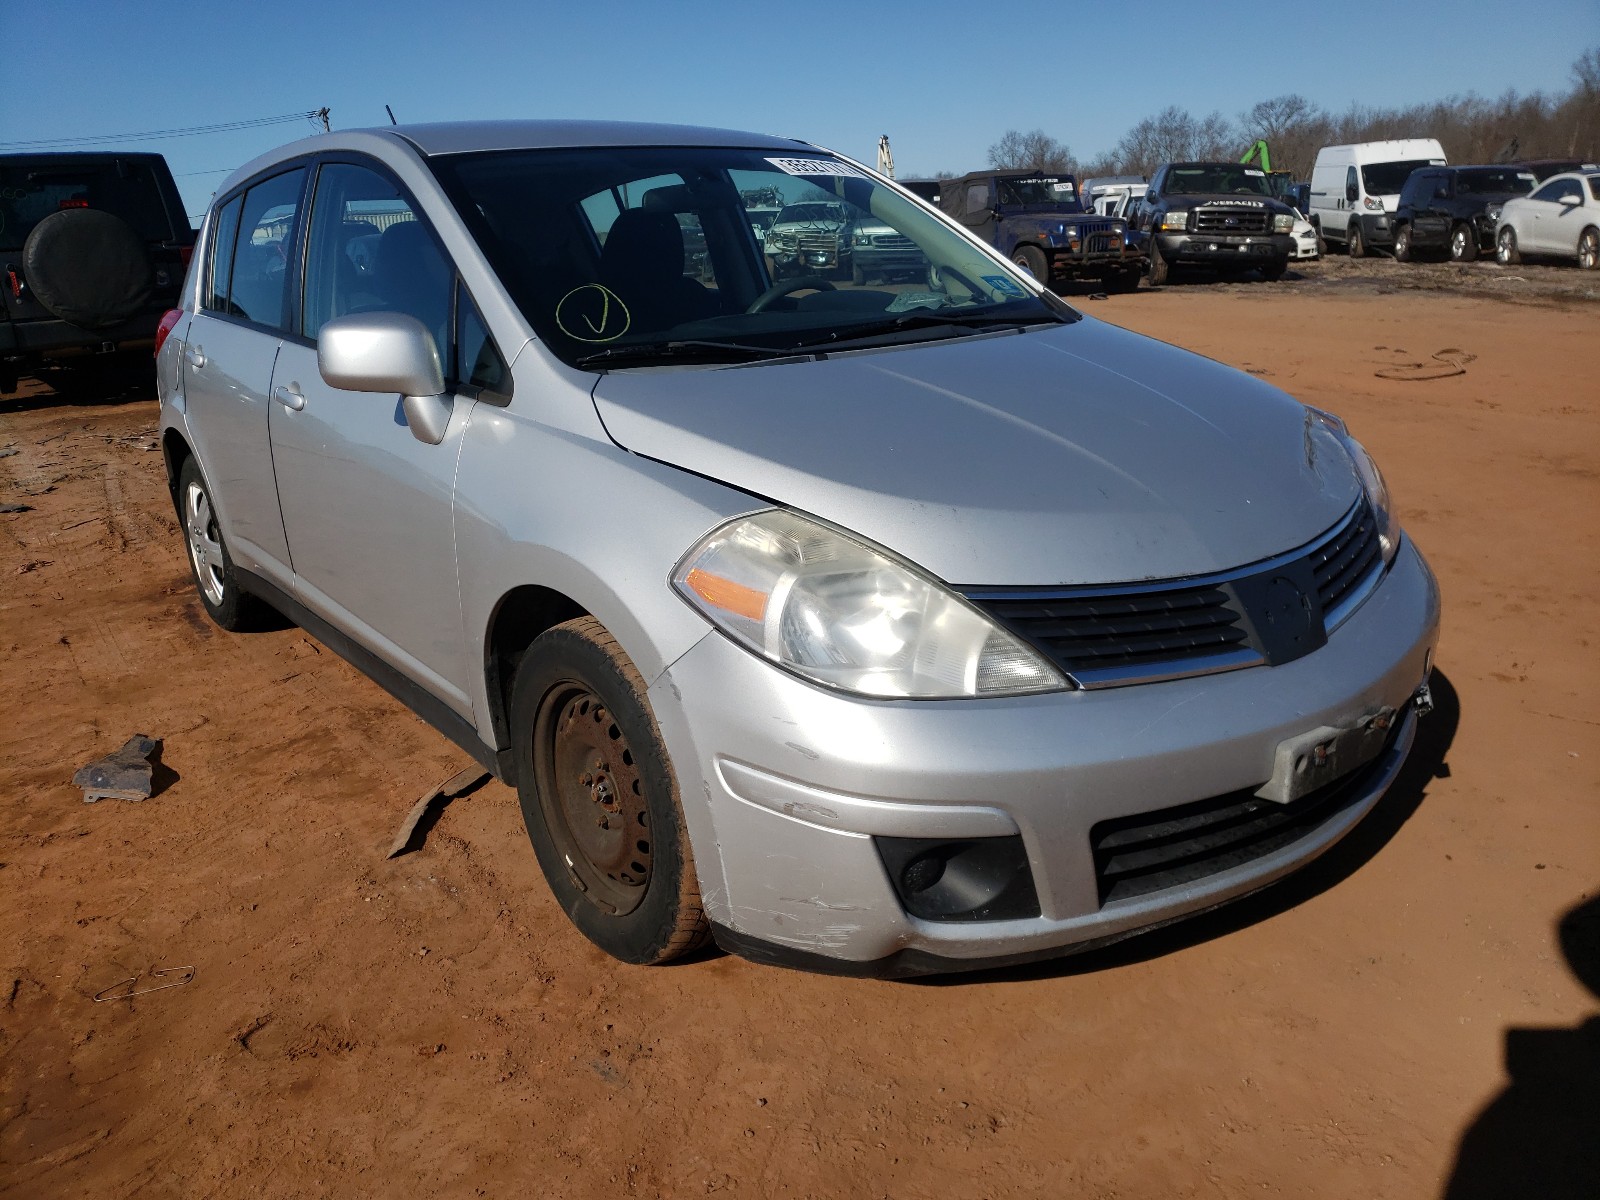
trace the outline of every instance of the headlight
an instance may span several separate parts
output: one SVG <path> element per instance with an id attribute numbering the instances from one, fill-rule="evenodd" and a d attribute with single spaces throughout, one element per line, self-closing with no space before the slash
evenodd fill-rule
<path id="1" fill-rule="evenodd" d="M 1039 653 L 999 627 L 942 584 L 865 543 L 785 510 L 768 510 L 731 521 L 710 533 L 684 557 L 671 577 L 674 588 L 719 629 L 766 658 L 814 682 L 856 694 L 878 697 L 947 698 L 1025 694 L 1067 689 L 1071 684 Z"/>
<path id="2" fill-rule="evenodd" d="M 1165 212 L 1160 219 L 1160 230 L 1165 231 L 1181 231 L 1186 230 L 1188 222 L 1188 210 L 1183 210 Z"/>
<path id="3" fill-rule="evenodd" d="M 1064 236 L 1070 240 L 1079 240 L 1080 236 L 1080 229 L 1076 226 L 1066 225 L 1063 230 Z"/>
<path id="4" fill-rule="evenodd" d="M 1488 222 L 1493 223 L 1498 221 L 1503 209 L 1503 204 L 1490 204 L 1485 211 L 1485 216 Z"/>
<path id="5" fill-rule="evenodd" d="M 1293 230 L 1295 219 L 1291 214 L 1276 214 L 1273 218 L 1273 233 L 1289 233 Z"/>
<path id="6" fill-rule="evenodd" d="M 1380 212 L 1384 211 L 1384 207 L 1381 199 L 1369 196 L 1363 199 L 1363 208 L 1370 210 Z"/>
<path id="7" fill-rule="evenodd" d="M 857 246 L 866 246 L 871 244 L 871 235 L 865 232 L 857 231 L 853 236 L 853 243 Z"/>
<path id="8" fill-rule="evenodd" d="M 1360 443 L 1351 435 L 1342 419 L 1328 412 L 1308 406 L 1308 420 L 1316 420 L 1333 433 L 1348 454 L 1375 516 L 1382 557 L 1386 565 L 1392 561 L 1397 550 L 1400 528 L 1385 481 L 1375 461 Z"/>

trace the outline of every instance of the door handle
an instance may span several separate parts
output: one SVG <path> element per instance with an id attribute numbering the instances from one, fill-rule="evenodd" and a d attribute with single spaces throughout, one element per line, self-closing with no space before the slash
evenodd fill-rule
<path id="1" fill-rule="evenodd" d="M 274 387 L 273 395 L 274 399 L 288 408 L 295 411 L 303 410 L 306 403 L 306 398 L 295 385 Z"/>
<path id="2" fill-rule="evenodd" d="M 196 369 L 202 368 L 206 364 L 206 359 L 202 349 L 197 346 L 186 346 L 184 352 L 185 359 L 189 366 Z"/>

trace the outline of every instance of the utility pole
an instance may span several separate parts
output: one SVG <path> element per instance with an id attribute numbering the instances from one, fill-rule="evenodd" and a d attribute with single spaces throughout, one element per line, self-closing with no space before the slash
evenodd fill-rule
<path id="1" fill-rule="evenodd" d="M 315 115 L 321 122 L 325 132 L 331 132 L 330 107 L 324 106 L 319 109 Z"/>
<path id="2" fill-rule="evenodd" d="M 883 133 L 878 140 L 877 161 L 877 170 L 882 174 L 891 179 L 895 177 L 893 157 L 888 135 Z"/>

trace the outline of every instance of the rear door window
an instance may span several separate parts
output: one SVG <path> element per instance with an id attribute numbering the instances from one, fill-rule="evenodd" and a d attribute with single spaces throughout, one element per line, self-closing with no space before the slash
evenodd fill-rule
<path id="1" fill-rule="evenodd" d="M 288 330 L 290 264 L 293 260 L 305 170 L 298 168 L 258 183 L 245 193 L 234 251 L 227 312 L 259 324 Z"/>

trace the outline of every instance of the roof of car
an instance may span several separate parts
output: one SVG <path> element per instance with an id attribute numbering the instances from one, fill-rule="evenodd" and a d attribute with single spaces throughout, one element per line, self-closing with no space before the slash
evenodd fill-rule
<path id="1" fill-rule="evenodd" d="M 788 138 L 700 126 L 614 121 L 562 120 L 501 120 L 414 124 L 368 129 L 372 133 L 390 133 L 403 137 L 428 156 L 493 150 L 630 146 L 720 146 L 793 150 L 813 150 L 807 143 Z"/>

